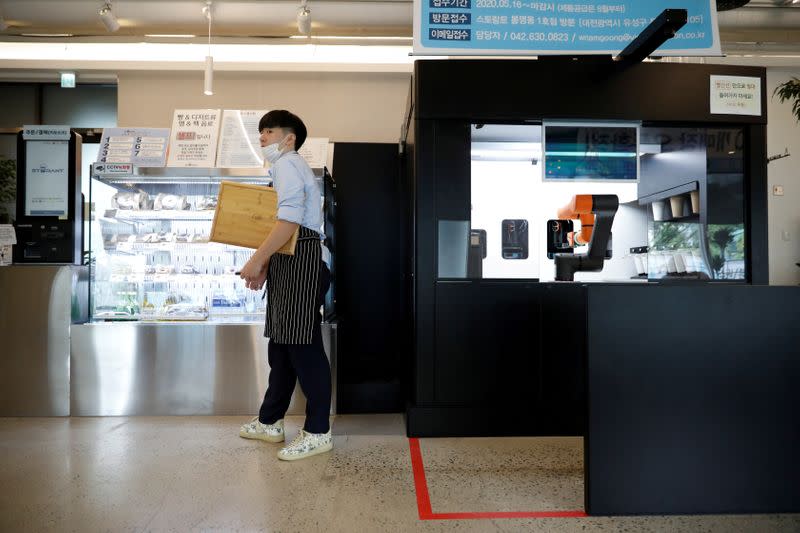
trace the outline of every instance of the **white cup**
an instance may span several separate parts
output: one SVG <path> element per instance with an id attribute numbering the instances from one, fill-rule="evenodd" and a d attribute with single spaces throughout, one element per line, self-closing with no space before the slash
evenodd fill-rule
<path id="1" fill-rule="evenodd" d="M 667 218 L 666 209 L 666 202 L 663 200 L 660 200 L 652 202 L 653 215 L 655 221 L 663 221 Z"/>
<path id="2" fill-rule="evenodd" d="M 638 275 L 644 274 L 646 272 L 643 263 L 643 261 L 639 254 L 634 254 L 630 257 L 632 257 L 634 262 L 636 271 Z"/>
<path id="3" fill-rule="evenodd" d="M 681 252 L 675 252 L 672 254 L 675 264 L 677 273 L 686 273 L 686 267 L 683 260 Z"/>
<path id="4" fill-rule="evenodd" d="M 686 270 L 686 272 L 691 273 L 696 272 L 695 263 L 693 255 L 691 250 L 686 250 L 681 252 L 682 257 Z"/>
<path id="5" fill-rule="evenodd" d="M 677 272 L 677 267 L 675 257 L 671 252 L 666 257 L 666 261 L 667 273 L 672 274 Z"/>

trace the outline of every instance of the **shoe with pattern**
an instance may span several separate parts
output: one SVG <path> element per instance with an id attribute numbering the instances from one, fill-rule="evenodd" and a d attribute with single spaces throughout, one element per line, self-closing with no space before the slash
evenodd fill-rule
<path id="1" fill-rule="evenodd" d="M 284 431 L 284 423 L 283 419 L 277 421 L 273 424 L 264 424 L 259 421 L 258 417 L 254 417 L 251 421 L 241 426 L 239 435 L 244 438 L 261 440 L 268 442 L 284 442 L 285 438 Z"/>
<path id="2" fill-rule="evenodd" d="M 280 450 L 277 455 L 279 459 L 287 461 L 302 459 L 330 451 L 333 447 L 331 432 L 317 434 L 311 433 L 301 430 L 297 436 L 291 443 Z"/>

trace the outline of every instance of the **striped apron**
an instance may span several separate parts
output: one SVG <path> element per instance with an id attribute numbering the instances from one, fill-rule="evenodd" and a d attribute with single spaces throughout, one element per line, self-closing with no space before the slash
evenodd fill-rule
<path id="1" fill-rule="evenodd" d="M 317 302 L 318 284 L 322 253 L 320 234 L 301 225 L 294 255 L 275 253 L 270 260 L 266 283 L 267 303 L 265 331 L 264 335 L 279 344 L 311 344 L 314 325 L 321 319 Z"/>

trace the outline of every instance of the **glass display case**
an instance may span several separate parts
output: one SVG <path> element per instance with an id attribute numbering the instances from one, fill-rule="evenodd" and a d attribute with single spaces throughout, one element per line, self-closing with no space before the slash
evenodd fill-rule
<path id="1" fill-rule="evenodd" d="M 253 250 L 209 241 L 219 186 L 222 180 L 265 185 L 270 182 L 265 169 L 138 168 L 122 165 L 94 164 L 90 189 L 91 222 L 90 235 L 90 310 L 93 321 L 174 321 L 263 322 L 265 306 L 262 292 L 245 289 L 244 283 L 236 273 L 252 255 Z"/>
<path id="2" fill-rule="evenodd" d="M 640 198 L 640 202 L 650 207 L 647 251 L 640 257 L 650 280 L 693 280 L 735 282 L 743 283 L 747 280 L 746 258 L 748 245 L 745 238 L 745 134 L 743 128 L 654 128 L 642 129 L 643 140 L 656 148 L 642 157 L 642 170 L 652 187 L 661 191 L 648 190 Z"/>

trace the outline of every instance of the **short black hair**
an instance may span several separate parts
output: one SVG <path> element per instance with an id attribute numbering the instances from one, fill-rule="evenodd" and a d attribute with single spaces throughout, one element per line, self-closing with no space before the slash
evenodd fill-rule
<path id="1" fill-rule="evenodd" d="M 288 130 L 296 135 L 295 149 L 299 150 L 307 138 L 307 130 L 305 125 L 299 117 L 292 113 L 286 110 L 274 110 L 268 112 L 261 118 L 258 127 L 260 133 L 265 129 L 279 128 Z"/>

